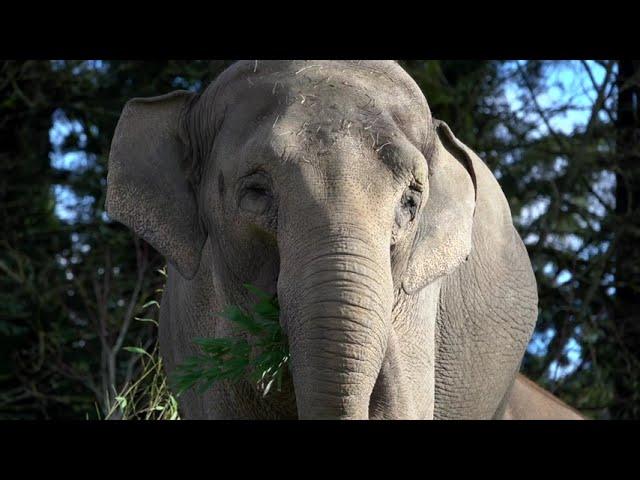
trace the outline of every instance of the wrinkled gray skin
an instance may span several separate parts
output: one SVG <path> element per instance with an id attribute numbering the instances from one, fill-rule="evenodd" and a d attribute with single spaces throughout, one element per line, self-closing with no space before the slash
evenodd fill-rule
<path id="1" fill-rule="evenodd" d="M 169 259 L 169 274 L 161 309 L 160 347 L 169 375 L 177 364 L 196 352 L 192 338 L 234 336 L 230 323 L 213 315 L 227 305 L 255 303 L 242 284 L 247 282 L 279 295 L 282 325 L 290 343 L 291 373 L 283 391 L 263 398 L 253 384 L 221 384 L 202 396 L 187 392 L 179 402 L 185 418 L 416 419 L 480 419 L 517 417 L 517 408 L 508 408 L 510 392 L 537 316 L 536 284 L 526 250 L 514 228 L 508 204 L 495 178 L 478 156 L 456 138 L 445 123 L 433 119 L 425 97 L 401 66 L 389 61 L 247 61 L 234 64 L 200 95 L 179 91 L 160 97 L 131 100 L 125 107 L 114 136 L 109 165 L 107 213 L 130 227 Z"/>

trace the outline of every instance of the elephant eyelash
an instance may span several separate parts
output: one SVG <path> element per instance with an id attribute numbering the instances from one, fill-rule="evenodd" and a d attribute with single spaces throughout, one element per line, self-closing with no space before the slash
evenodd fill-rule
<path id="1" fill-rule="evenodd" d="M 246 213 L 254 216 L 258 216 L 264 219 L 268 217 L 274 217 L 274 212 L 275 196 L 271 187 L 270 177 L 263 171 L 254 171 L 241 177 L 237 185 L 237 204 L 240 209 Z"/>
<path id="2" fill-rule="evenodd" d="M 424 187 L 423 183 L 418 180 L 418 179 L 414 177 L 409 187 L 412 190 L 416 191 L 420 193 L 423 193 L 424 189 Z"/>
<path id="3" fill-rule="evenodd" d="M 266 193 L 272 195 L 272 191 L 270 177 L 266 171 L 259 167 L 257 167 L 246 174 L 239 178 L 238 187 L 239 185 L 238 191 L 240 195 L 250 191 L 257 193 Z"/>
<path id="4" fill-rule="evenodd" d="M 248 190 L 260 193 L 268 193 L 268 189 L 261 185 L 252 185 L 244 188 L 247 190 Z"/>
<path id="5" fill-rule="evenodd" d="M 254 184 L 247 184 L 240 187 L 238 197 L 241 198 L 247 194 L 251 194 L 257 196 L 264 197 L 273 198 L 273 194 L 269 186 L 259 183 Z"/>

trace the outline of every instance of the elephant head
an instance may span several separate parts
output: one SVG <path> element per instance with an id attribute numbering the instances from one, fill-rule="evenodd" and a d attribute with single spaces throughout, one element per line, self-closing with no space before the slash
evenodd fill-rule
<path id="1" fill-rule="evenodd" d="M 442 283 L 462 266 L 473 250 L 474 215 L 477 198 L 476 168 L 470 151 L 456 139 L 445 123 L 433 119 L 427 101 L 416 84 L 397 63 L 383 61 L 253 61 L 235 63 L 201 94 L 180 91 L 159 97 L 131 100 L 125 107 L 114 136 L 109 165 L 107 203 L 109 216 L 127 225 L 161 252 L 175 269 L 172 273 L 188 280 L 208 264 L 219 304 L 246 301 L 241 284 L 249 282 L 277 293 L 281 308 L 281 322 L 289 340 L 293 383 L 299 418 L 433 418 L 439 371 L 446 384 L 446 368 L 437 369 L 437 320 Z M 522 351 L 517 351 L 503 367 L 505 378 L 517 370 Z"/>

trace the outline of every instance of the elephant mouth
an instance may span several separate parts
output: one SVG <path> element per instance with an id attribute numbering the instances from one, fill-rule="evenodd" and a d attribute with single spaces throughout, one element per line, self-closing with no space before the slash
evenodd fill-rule
<path id="1" fill-rule="evenodd" d="M 372 392 L 368 400 L 368 420 L 387 420 L 414 419 L 419 418 L 407 388 L 406 380 L 399 355 L 398 343 L 396 334 L 392 331 L 389 336 L 387 349 Z M 286 368 L 283 373 L 282 381 L 279 387 L 271 390 L 268 395 L 264 395 L 264 390 L 260 391 L 262 398 L 276 414 L 277 418 L 290 419 L 300 419 L 298 412 L 298 404 L 295 392 L 294 379 L 290 369 Z"/>
<path id="2" fill-rule="evenodd" d="M 401 371 L 399 371 L 397 359 L 393 355 L 389 355 L 384 362 L 369 400 L 368 414 L 368 420 L 391 420 L 414 419 L 419 418 L 408 393 Z M 262 399 L 267 403 L 269 410 L 273 412 L 276 418 L 288 420 L 299 420 L 298 409 L 292 374 L 288 369 L 284 374 L 281 388 L 274 390 Z"/>

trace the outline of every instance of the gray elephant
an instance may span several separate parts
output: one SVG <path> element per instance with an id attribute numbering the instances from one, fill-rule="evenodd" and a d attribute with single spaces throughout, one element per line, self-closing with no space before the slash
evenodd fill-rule
<path id="1" fill-rule="evenodd" d="M 277 295 L 291 354 L 290 373 L 282 390 L 264 397 L 251 382 L 221 383 L 202 395 L 186 392 L 180 400 L 184 418 L 431 419 L 579 418 L 573 411 L 517 374 L 537 317 L 537 288 L 527 252 L 513 225 L 509 206 L 494 176 L 477 155 L 457 139 L 446 124 L 433 118 L 419 86 L 393 61 L 241 61 L 228 68 L 201 95 L 180 90 L 160 97 L 130 100 L 125 107 L 115 132 L 110 154 L 106 205 L 110 217 L 126 224 L 168 258 L 168 280 L 160 311 L 160 349 L 168 372 L 195 352 L 193 338 L 235 336 L 230 323 L 213 315 L 228 304 L 248 305 L 256 300 L 242 287 L 246 282 Z"/>

